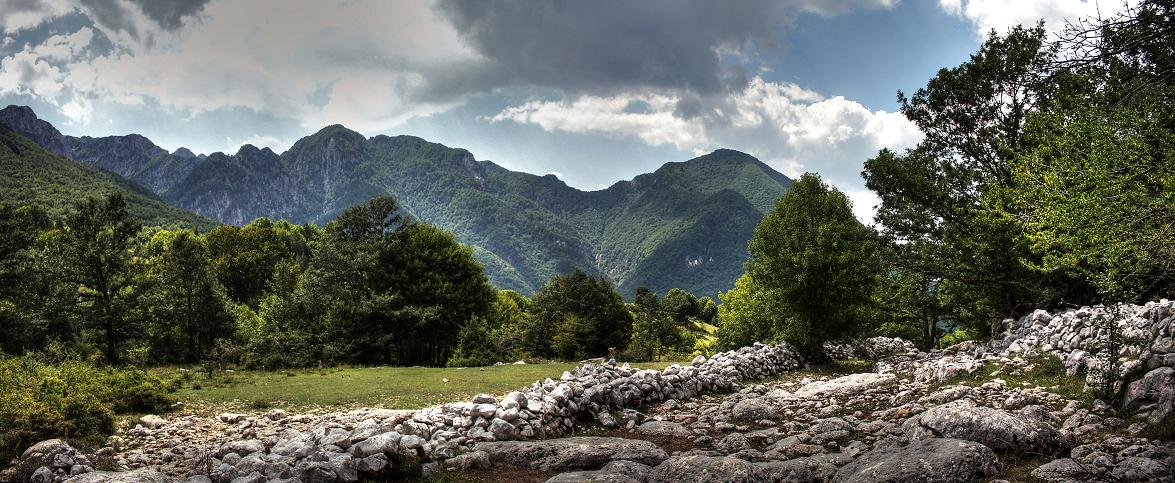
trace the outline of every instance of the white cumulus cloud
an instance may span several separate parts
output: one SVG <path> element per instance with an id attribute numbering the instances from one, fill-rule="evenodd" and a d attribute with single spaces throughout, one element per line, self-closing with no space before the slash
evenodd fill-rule
<path id="1" fill-rule="evenodd" d="M 1015 25 L 1033 26 L 1039 21 L 1044 20 L 1046 29 L 1053 33 L 1061 33 L 1068 22 L 1084 18 L 1109 17 L 1125 9 L 1124 0 L 939 0 L 939 8 L 947 13 L 967 20 L 974 25 L 976 33 L 979 37 L 985 37 L 992 29 L 1002 34 Z"/>

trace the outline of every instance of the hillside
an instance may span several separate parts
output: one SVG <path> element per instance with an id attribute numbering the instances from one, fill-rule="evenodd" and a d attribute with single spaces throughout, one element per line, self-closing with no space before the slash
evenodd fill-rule
<path id="1" fill-rule="evenodd" d="M 114 192 L 122 192 L 126 198 L 131 213 L 148 226 L 189 227 L 206 230 L 220 224 L 211 219 L 175 208 L 148 190 L 126 179 L 97 167 L 79 164 L 48 152 L 40 146 L 0 124 L 0 201 L 17 205 L 38 205 L 46 207 L 53 215 L 64 215 L 76 201 L 89 196 L 101 196 Z"/>
<path id="2" fill-rule="evenodd" d="M 703 296 L 731 288 L 747 255 L 746 247 L 755 226 L 792 181 L 748 154 L 724 149 L 687 161 L 664 164 L 660 169 L 598 191 L 583 191 L 568 186 L 556 177 L 510 171 L 489 161 L 477 161 L 471 152 L 408 136 L 377 136 L 369 138 L 336 124 L 303 138 L 282 154 L 245 144 L 236 154 L 215 153 L 197 157 L 184 148 L 171 154 L 137 134 L 99 138 L 64 136 L 26 108 L 12 106 L 0 111 L 0 122 L 28 130 L 26 134 L 44 146 L 56 146 L 77 162 L 95 165 L 133 179 L 176 206 L 231 224 L 244 224 L 260 216 L 323 225 L 347 208 L 384 194 L 393 194 L 412 215 L 454 232 L 463 242 L 471 244 L 495 286 L 532 293 L 553 276 L 579 268 L 609 278 L 627 298 L 643 285 L 661 294 L 676 286 Z"/>

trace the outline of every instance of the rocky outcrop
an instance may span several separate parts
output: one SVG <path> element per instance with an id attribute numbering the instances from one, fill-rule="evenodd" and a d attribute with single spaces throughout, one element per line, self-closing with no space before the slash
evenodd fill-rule
<path id="1" fill-rule="evenodd" d="M 914 442 L 905 447 L 880 449 L 862 455 L 837 471 L 833 481 L 849 481 L 863 483 L 914 483 L 963 482 L 982 481 L 996 475 L 1002 467 L 994 452 L 982 444 L 957 439 L 933 438 Z"/>
<path id="2" fill-rule="evenodd" d="M 975 405 L 973 401 L 966 399 L 931 408 L 903 423 L 905 431 L 912 440 L 931 438 L 952 438 L 981 443 L 997 452 L 1016 452 L 1042 453 L 1054 450 L 1064 445 L 1064 438 L 1051 422 L 1043 420 L 1049 416 L 1046 409 L 1043 417 L 1031 407 L 1019 412 L 1013 412 Z"/>
<path id="3" fill-rule="evenodd" d="M 1059 458 L 1044 464 L 1032 471 L 1031 475 L 1035 478 L 1050 483 L 1089 483 L 1110 481 L 1119 482 L 1141 482 L 1170 483 L 1175 482 L 1175 443 L 1156 444 L 1152 441 L 1140 438 L 1110 437 L 1101 442 L 1079 446 L 1072 449 L 1068 457 Z"/>
<path id="4" fill-rule="evenodd" d="M 60 482 L 95 470 L 89 458 L 61 439 L 50 439 L 33 445 L 24 451 L 15 465 L 10 469 L 0 473 L 0 481 L 28 481 L 38 483 Z"/>
<path id="5" fill-rule="evenodd" d="M 548 471 L 559 471 L 573 469 L 598 470 L 613 461 L 624 460 L 652 466 L 659 464 L 668 457 L 665 451 L 648 441 L 619 438 L 587 437 L 567 438 L 527 442 L 495 442 L 479 443 L 474 449 L 488 453 L 491 463 L 502 463 Z"/>
<path id="6" fill-rule="evenodd" d="M 860 373 L 845 376 L 825 382 L 817 382 L 806 385 L 793 394 L 797 397 L 801 398 L 810 397 L 850 397 L 864 392 L 882 387 L 896 385 L 897 377 L 891 374 L 869 373 Z"/>
<path id="7" fill-rule="evenodd" d="M 650 481 L 661 482 L 677 482 L 690 481 L 698 483 L 750 483 L 766 481 L 767 477 L 764 471 L 754 464 L 742 459 L 731 457 L 716 457 L 695 455 L 675 457 L 671 458 L 654 468 L 650 476 Z"/>

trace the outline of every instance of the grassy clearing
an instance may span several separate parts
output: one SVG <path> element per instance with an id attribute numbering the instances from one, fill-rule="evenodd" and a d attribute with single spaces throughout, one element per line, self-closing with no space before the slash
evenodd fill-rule
<path id="1" fill-rule="evenodd" d="M 371 407 L 395 409 L 416 409 L 445 402 L 465 400 L 478 393 L 503 394 L 544 378 L 559 378 L 564 371 L 577 367 L 575 363 L 553 363 L 547 364 L 509 365 L 480 368 L 434 368 L 412 367 L 338 368 L 270 372 L 266 371 L 242 371 L 217 373 L 211 380 L 194 372 L 185 372 L 178 368 L 162 368 L 155 371 L 162 376 L 184 380 L 178 395 L 187 412 L 208 413 L 230 410 L 262 410 L 273 407 L 304 412 Z M 672 362 L 635 363 L 635 367 L 661 369 Z"/>
<path id="2" fill-rule="evenodd" d="M 1058 357 L 1051 355 L 1042 355 L 1030 359 L 1033 368 L 1027 370 L 1019 369 L 989 361 L 972 376 L 959 376 L 945 382 L 942 387 L 958 384 L 979 385 L 997 378 L 1005 381 L 1008 387 L 1038 387 L 1069 399 L 1082 401 L 1089 405 L 1094 398 L 1093 394 L 1084 391 L 1085 380 L 1083 375 L 1067 375 L 1063 363 Z"/>

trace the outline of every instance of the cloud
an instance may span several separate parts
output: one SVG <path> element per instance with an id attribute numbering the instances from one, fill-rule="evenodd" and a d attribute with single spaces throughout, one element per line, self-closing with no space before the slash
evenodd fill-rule
<path id="1" fill-rule="evenodd" d="M 1054 34 L 1062 32 L 1068 21 L 1092 17 L 1108 17 L 1124 10 L 1126 4 L 1121 0 L 939 0 L 939 8 L 947 13 L 967 20 L 973 24 L 978 37 L 983 38 L 992 30 L 1003 33 L 1015 25 L 1034 26 L 1039 20 L 1044 20 L 1046 29 Z"/>
<path id="2" fill-rule="evenodd" d="M 64 92 L 63 73 L 59 68 L 52 65 L 29 50 L 24 50 L 0 60 L 0 95 L 30 95 L 39 97 L 55 105 L 59 96 Z"/>
<path id="3" fill-rule="evenodd" d="M 201 10 L 200 19 L 175 31 L 167 42 L 148 49 L 117 49 L 106 55 L 69 64 L 70 87 L 80 96 L 139 106 L 149 101 L 186 117 L 223 109 L 244 108 L 263 114 L 299 120 L 307 130 L 338 122 L 365 133 L 394 127 L 411 118 L 440 112 L 464 101 L 461 95 L 429 100 L 423 93 L 439 72 L 477 63 L 480 57 L 463 45 L 451 26 L 426 3 L 352 2 L 338 5 L 307 1 L 297 4 L 274 0 L 267 2 L 217 2 Z"/>
<path id="4" fill-rule="evenodd" d="M 464 40 L 488 60 L 485 69 L 493 73 L 485 77 L 487 82 L 549 87 L 572 93 L 605 95 L 645 88 L 682 90 L 704 94 L 742 89 L 748 79 L 747 69 L 760 63 L 755 59 L 777 53 L 781 30 L 800 12 L 829 15 L 857 8 L 891 7 L 895 0 L 737 0 L 724 2 L 660 0 L 634 2 L 617 0 L 537 3 L 525 0 L 470 1 L 442 0 L 439 7 L 452 21 Z"/>
<path id="5" fill-rule="evenodd" d="M 76 7 L 66 0 L 54 0 L 50 1 L 34 0 L 0 0 L 0 25 L 5 33 L 13 34 L 23 30 L 36 27 L 51 19 L 59 17 L 73 11 Z"/>
<path id="6" fill-rule="evenodd" d="M 864 187 L 860 175 L 863 162 L 883 147 L 900 150 L 914 145 L 923 138 L 921 132 L 899 113 L 869 110 L 859 103 L 838 96 L 826 97 L 791 83 L 771 82 L 756 77 L 742 90 L 726 96 L 698 98 L 698 114 L 687 119 L 676 114 L 676 106 L 682 99 L 660 94 L 624 94 L 606 97 L 586 95 L 568 99 L 532 100 L 507 108 L 487 119 L 491 122 L 513 122 L 537 125 L 548 131 L 601 134 L 616 137 L 633 137 L 651 145 L 670 145 L 687 152 L 702 153 L 721 147 L 737 149 L 753 154 L 787 175 L 797 177 L 805 172 L 817 172 L 846 192 L 856 203 L 855 208 L 863 220 L 871 219 L 875 201 Z M 638 101 L 644 108 L 635 112 L 629 108 Z"/>
<path id="7" fill-rule="evenodd" d="M 37 27 L 52 20 L 78 11 L 90 18 L 96 27 L 109 38 L 125 46 L 140 49 L 154 46 L 161 38 L 183 26 L 187 20 L 198 15 L 209 0 L 0 0 L 0 25 L 6 33 L 11 34 Z"/>
<path id="8" fill-rule="evenodd" d="M 89 47 L 94 35 L 93 30 L 88 27 L 83 27 L 70 35 L 54 35 L 50 37 L 43 43 L 32 49 L 33 54 L 43 59 L 61 61 L 71 61 Z"/>

